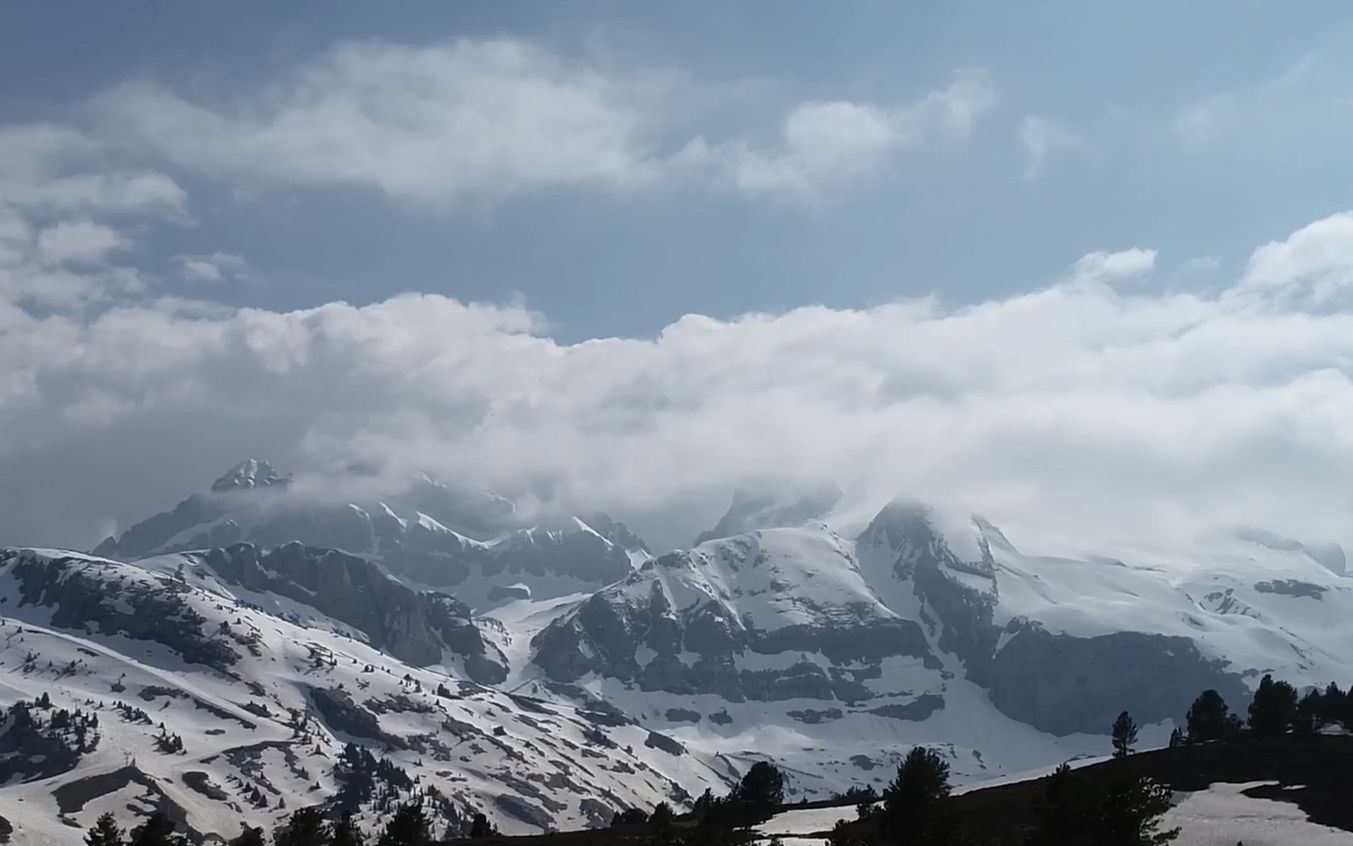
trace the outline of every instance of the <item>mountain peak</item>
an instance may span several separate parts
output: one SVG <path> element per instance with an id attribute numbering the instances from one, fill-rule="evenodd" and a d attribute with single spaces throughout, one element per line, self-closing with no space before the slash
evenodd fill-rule
<path id="1" fill-rule="evenodd" d="M 234 466 L 212 484 L 211 490 L 215 493 L 222 493 L 239 490 L 276 486 L 284 486 L 291 481 L 290 475 L 280 474 L 268 461 L 251 458 L 245 460 Z"/>
<path id="2" fill-rule="evenodd" d="M 842 496 L 841 489 L 831 484 L 808 485 L 788 480 L 765 480 L 744 485 L 735 490 L 732 501 L 727 511 L 713 528 L 700 534 L 695 541 L 696 546 L 710 539 L 728 537 L 759 529 L 797 526 L 822 517 L 838 504 Z"/>

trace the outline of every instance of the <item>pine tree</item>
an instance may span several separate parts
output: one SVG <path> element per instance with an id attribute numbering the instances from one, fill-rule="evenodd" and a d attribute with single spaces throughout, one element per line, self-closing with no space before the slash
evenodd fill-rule
<path id="1" fill-rule="evenodd" d="M 1174 748 L 1182 746 L 1186 744 L 1186 737 L 1181 729 L 1177 726 L 1172 729 L 1168 742 L 1169 748 Z"/>
<path id="2" fill-rule="evenodd" d="M 762 761 L 754 764 L 744 776 L 736 791 L 736 797 L 738 802 L 763 810 L 772 810 L 784 803 L 784 777 L 780 770 L 772 764 Z"/>
<path id="3" fill-rule="evenodd" d="M 89 846 L 124 846 L 123 833 L 111 813 L 107 812 L 99 817 L 86 835 L 85 842 Z"/>
<path id="4" fill-rule="evenodd" d="M 1097 846 L 1163 846 L 1176 839 L 1181 829 L 1160 830 L 1161 818 L 1171 807 L 1171 790 L 1147 778 L 1121 779 L 1112 784 L 1103 797 L 1092 842 Z"/>
<path id="5" fill-rule="evenodd" d="M 1082 785 L 1076 781 L 1069 766 L 1062 763 L 1047 780 L 1043 798 L 1037 810 L 1037 825 L 1027 842 L 1028 846 L 1090 846 L 1092 832 L 1091 799 Z"/>
<path id="6" fill-rule="evenodd" d="M 1256 735 L 1276 735 L 1285 733 L 1292 724 L 1296 715 L 1297 701 L 1296 690 L 1286 681 L 1274 681 L 1271 675 L 1265 675 L 1262 679 L 1249 708 L 1249 726 Z"/>
<path id="7" fill-rule="evenodd" d="M 427 846 L 432 843 L 431 827 L 420 800 L 412 800 L 400 805 L 377 841 L 377 846 Z"/>
<path id="8" fill-rule="evenodd" d="M 470 839 L 481 839 L 496 836 L 498 833 L 496 829 L 488 820 L 485 814 L 478 812 L 473 816 L 469 834 Z"/>
<path id="9" fill-rule="evenodd" d="M 665 802 L 660 802 L 654 809 L 649 818 L 650 825 L 655 829 L 662 830 L 670 827 L 674 816 L 671 806 Z"/>
<path id="10" fill-rule="evenodd" d="M 1240 730 L 1240 719 L 1229 712 L 1227 705 L 1215 689 L 1207 689 L 1192 704 L 1186 717 L 1188 740 L 1191 744 L 1222 739 L 1232 736 Z"/>
<path id="11" fill-rule="evenodd" d="M 320 807 L 314 806 L 296 810 L 289 819 L 287 827 L 276 836 L 275 841 L 276 846 L 327 846 L 331 841 L 331 833 L 328 824 Z"/>
<path id="12" fill-rule="evenodd" d="M 947 822 L 940 814 L 937 807 L 938 802 L 949 795 L 949 765 L 939 754 L 919 745 L 911 750 L 899 766 L 897 775 L 885 794 L 883 827 L 899 842 L 922 844 L 942 843 L 947 841 L 949 834 Z"/>
<path id="13" fill-rule="evenodd" d="M 364 837 L 350 814 L 344 814 L 333 826 L 332 838 L 331 842 L 332 846 L 364 846 Z"/>
<path id="14" fill-rule="evenodd" d="M 1112 725 L 1112 743 L 1114 750 L 1113 757 L 1118 758 L 1125 757 L 1130 754 L 1137 741 L 1138 733 L 1138 728 L 1128 712 L 1123 710 Z"/>
<path id="15" fill-rule="evenodd" d="M 262 828 L 252 827 L 246 827 L 240 835 L 230 842 L 230 846 L 267 846 Z"/>
<path id="16" fill-rule="evenodd" d="M 1292 721 L 1292 729 L 1299 734 L 1312 734 L 1321 720 L 1321 713 L 1323 709 L 1323 698 L 1319 690 L 1313 689 L 1307 692 L 1297 704 Z"/>
<path id="17" fill-rule="evenodd" d="M 181 836 L 174 834 L 174 824 L 163 812 L 157 812 L 147 819 L 146 823 L 137 830 L 131 842 L 131 846 L 182 846 L 185 841 Z"/>

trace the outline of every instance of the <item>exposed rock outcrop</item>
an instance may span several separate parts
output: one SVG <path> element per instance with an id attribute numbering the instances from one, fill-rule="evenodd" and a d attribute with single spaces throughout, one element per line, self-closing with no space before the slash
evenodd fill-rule
<path id="1" fill-rule="evenodd" d="M 506 677 L 506 660 L 482 638 L 467 607 L 445 594 L 430 592 L 418 593 L 384 575 L 374 563 L 333 549 L 319 549 L 292 542 L 265 552 L 248 543 L 206 552 L 200 559 L 224 581 L 254 591 L 283 596 L 308 605 L 365 633 L 373 645 L 408 663 L 422 666 L 442 662 L 444 649 L 462 657 L 473 680 L 494 684 Z"/>

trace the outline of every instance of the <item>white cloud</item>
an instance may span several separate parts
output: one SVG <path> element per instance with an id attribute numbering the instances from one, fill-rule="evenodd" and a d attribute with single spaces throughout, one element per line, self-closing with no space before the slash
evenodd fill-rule
<path id="1" fill-rule="evenodd" d="M 1037 292 L 946 311 L 923 299 L 852 311 L 815 307 L 727 320 L 686 316 L 652 339 L 607 339 L 565 345 L 542 335 L 541 319 L 520 307 L 468 306 L 443 297 L 408 295 L 360 308 L 340 303 L 289 313 L 159 302 L 80 316 L 34 316 L 0 307 L 0 477 L 25 481 L 0 487 L 0 539 L 6 542 L 89 543 L 106 517 L 122 523 L 163 508 L 243 455 L 260 454 L 304 471 L 361 459 L 397 472 L 418 466 L 456 479 L 634 515 L 697 501 L 703 512 L 674 510 L 662 525 L 672 540 L 690 536 L 741 477 L 794 474 L 835 480 L 862 504 L 905 493 L 928 499 L 964 498 L 1007 527 L 1015 541 L 1058 534 L 1166 541 L 1189 528 L 1251 524 L 1298 537 L 1349 540 L 1353 463 L 1353 314 L 1301 311 L 1275 293 L 1260 310 L 1231 296 L 1161 294 L 1087 281 L 1131 278 L 1155 264 L 1150 249 L 1094 253 L 1078 261 L 1071 277 Z"/>
<path id="2" fill-rule="evenodd" d="M 1097 251 L 1082 256 L 1072 268 L 1072 279 L 1081 282 L 1110 283 L 1128 280 L 1139 277 L 1151 272 L 1154 268 L 1157 250 L 1134 247 L 1125 250 L 1113 252 Z"/>
<path id="3" fill-rule="evenodd" d="M 46 212 L 105 213 L 146 212 L 177 215 L 182 212 L 186 196 L 173 180 L 159 172 L 133 167 L 111 166 L 103 157 L 104 150 L 101 142 L 72 128 L 48 124 L 21 124 L 0 127 L 0 205 Z"/>
<path id="4" fill-rule="evenodd" d="M 212 284 L 231 282 L 248 282 L 255 278 L 247 261 L 240 255 L 228 253 L 216 252 L 211 254 L 197 255 L 179 255 L 172 257 L 172 261 L 182 279 L 187 282 Z"/>
<path id="5" fill-rule="evenodd" d="M 708 177 L 750 194 L 796 199 L 817 195 L 823 188 L 877 167 L 886 155 L 939 130 L 965 134 L 994 101 L 988 75 L 978 70 L 959 71 L 948 85 L 909 103 L 803 102 L 788 109 L 777 144 L 763 149 L 744 138 L 754 127 L 738 127 L 726 141 L 711 145 L 700 132 L 686 143 L 662 144 L 682 131 L 673 127 L 671 88 L 679 73 L 639 68 L 607 69 L 565 59 L 531 42 L 505 39 L 490 41 L 463 40 L 424 48 L 374 42 L 337 45 L 267 90 L 211 102 L 187 98 L 163 86 L 142 83 L 119 86 L 97 101 L 104 130 L 146 146 L 181 166 L 257 183 L 342 184 L 373 188 L 394 199 L 427 204 L 455 204 L 471 200 L 496 201 L 534 190 L 582 186 L 623 191 Z"/>
<path id="6" fill-rule="evenodd" d="M 707 168 L 719 179 L 750 195 L 767 195 L 795 201 L 817 202 L 831 188 L 877 170 L 895 152 L 942 131 L 965 135 L 995 99 L 989 78 L 982 71 L 970 70 L 958 73 L 947 87 L 930 93 L 911 103 L 884 105 L 846 101 L 807 102 L 796 105 L 785 115 L 777 145 L 765 149 L 740 140 L 710 146 L 702 137 L 688 145 L 679 158 L 682 163 Z"/>
<path id="7" fill-rule="evenodd" d="M 1211 255 L 1192 256 L 1181 265 L 1182 270 L 1189 273 L 1211 273 L 1221 268 L 1222 264 L 1221 256 Z"/>
<path id="8" fill-rule="evenodd" d="M 1061 153 L 1078 149 L 1083 143 L 1079 136 L 1055 121 L 1037 116 L 1027 116 L 1020 122 L 1019 133 L 1019 140 L 1024 149 L 1027 161 L 1024 176 L 1026 180 L 1034 181 L 1040 176 L 1049 157 Z"/>
<path id="9" fill-rule="evenodd" d="M 105 225 L 85 220 L 60 221 L 38 232 L 36 244 L 38 256 L 45 264 L 84 263 L 100 263 L 109 253 L 126 245 L 126 240 L 115 230 Z"/>
<path id="10" fill-rule="evenodd" d="M 1285 289 L 1292 293 L 1300 289 L 1319 301 L 1353 285 L 1353 212 L 1344 212 L 1316 221 L 1295 232 L 1285 240 L 1272 242 L 1256 249 L 1249 259 L 1243 282 L 1246 289 Z"/>
<path id="11" fill-rule="evenodd" d="M 1323 61 L 1317 53 L 1304 56 L 1276 75 L 1239 87 L 1214 93 L 1185 104 L 1175 113 L 1174 131 L 1186 149 L 1201 150 L 1228 136 L 1266 131 L 1274 127 L 1308 125 L 1311 117 L 1316 116 L 1322 124 L 1328 125 L 1332 114 L 1346 111 L 1346 74 L 1338 62 Z"/>
<path id="12" fill-rule="evenodd" d="M 127 234 L 107 220 L 182 220 L 185 216 L 185 193 L 165 174 L 121 163 L 99 140 L 73 128 L 48 124 L 0 125 L 0 308 L 9 311 L 17 305 L 35 305 L 47 308 L 76 309 L 117 296 L 143 290 L 143 278 L 134 268 L 113 265 L 112 254 L 132 245 Z"/>
<path id="13" fill-rule="evenodd" d="M 496 199 L 539 187 L 589 185 L 624 189 L 648 182 L 656 176 L 645 132 L 643 106 L 653 104 L 648 80 L 635 77 L 617 81 L 523 41 L 464 41 L 419 48 L 372 42 L 339 44 L 270 88 L 239 99 L 210 103 L 192 101 L 166 88 L 148 84 L 123 85 L 100 98 L 105 127 L 148 145 L 180 165 L 230 176 L 285 182 L 330 183 L 372 187 L 395 199 L 446 204 L 470 197 Z"/>

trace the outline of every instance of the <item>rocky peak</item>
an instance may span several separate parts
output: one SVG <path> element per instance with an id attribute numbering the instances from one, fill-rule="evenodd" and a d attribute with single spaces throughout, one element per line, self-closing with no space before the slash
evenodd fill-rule
<path id="1" fill-rule="evenodd" d="M 738 488 L 727 511 L 713 528 L 700 534 L 695 541 L 696 546 L 712 539 L 729 537 L 760 529 L 792 527 L 823 517 L 840 501 L 843 492 L 833 484 L 806 486 L 799 483 L 782 480 L 764 482 Z"/>
<path id="2" fill-rule="evenodd" d="M 226 493 L 239 490 L 250 490 L 269 487 L 285 487 L 291 480 L 290 474 L 281 474 L 267 461 L 251 458 L 243 461 L 233 467 L 215 481 L 211 487 L 212 493 Z"/>

